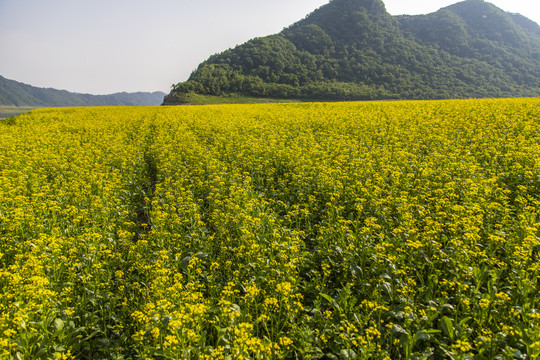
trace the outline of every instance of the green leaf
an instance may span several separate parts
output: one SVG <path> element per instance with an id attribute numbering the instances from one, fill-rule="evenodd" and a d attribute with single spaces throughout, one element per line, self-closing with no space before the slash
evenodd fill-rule
<path id="1" fill-rule="evenodd" d="M 328 301 L 330 305 L 331 305 L 335 308 L 339 310 L 340 308 L 340 307 L 336 300 L 329 296 L 329 295 L 322 293 L 319 294 L 324 298 L 324 299 Z"/>
<path id="2" fill-rule="evenodd" d="M 363 275 L 363 271 L 358 265 L 354 264 L 353 263 L 350 267 L 352 277 L 354 278 L 358 278 L 362 276 Z"/>
<path id="3" fill-rule="evenodd" d="M 422 353 L 415 353 L 411 355 L 411 359 L 414 360 L 421 360 L 430 359 L 432 358 L 434 353 L 433 352 L 433 351 L 429 349 Z"/>
<path id="4" fill-rule="evenodd" d="M 387 282 L 384 282 L 382 285 L 382 287 L 388 295 L 392 298 L 393 296 L 393 290 L 391 284 Z"/>
<path id="5" fill-rule="evenodd" d="M 320 293 L 321 297 L 322 297 L 328 301 L 329 303 L 333 303 L 334 301 L 334 299 L 328 295 L 323 293 Z"/>
<path id="6" fill-rule="evenodd" d="M 48 349 L 46 348 L 41 348 L 36 354 L 35 352 L 35 357 L 38 358 L 43 357 L 41 356 L 47 355 Z"/>
<path id="7" fill-rule="evenodd" d="M 191 258 L 191 256 L 187 255 L 189 256 L 184 257 L 182 260 L 181 267 L 185 269 L 187 269 L 187 268 L 189 264 L 189 262 Z"/>
<path id="8" fill-rule="evenodd" d="M 409 333 L 399 325 L 393 325 L 391 329 L 390 330 L 393 335 L 399 336 L 403 334 L 407 334 L 408 335 Z"/>
<path id="9" fill-rule="evenodd" d="M 387 280 L 391 280 L 392 279 L 387 273 L 383 273 L 385 274 L 380 275 L 380 278 Z"/>
<path id="10" fill-rule="evenodd" d="M 451 313 L 455 310 L 453 306 L 450 304 L 444 304 L 442 307 L 442 311 L 443 313 L 448 312 L 446 313 Z"/>
<path id="11" fill-rule="evenodd" d="M 54 327 L 56 330 L 57 331 L 61 331 L 64 327 L 64 323 L 62 319 L 58 318 L 54 320 Z"/>
<path id="12" fill-rule="evenodd" d="M 350 349 L 343 349 L 340 351 L 341 359 L 349 359 L 353 360 L 357 359 L 357 355 L 354 350 Z"/>
<path id="13" fill-rule="evenodd" d="M 403 349 L 405 350 L 406 358 L 410 358 L 411 347 L 410 346 L 410 337 L 408 333 L 402 333 L 400 337 L 400 343 Z"/>
<path id="14" fill-rule="evenodd" d="M 446 316 L 443 316 L 441 320 L 441 325 L 443 330 L 446 334 L 448 336 L 453 340 L 454 338 L 454 329 L 453 324 L 451 319 Z"/>
<path id="15" fill-rule="evenodd" d="M 173 318 L 169 315 L 166 316 L 161 320 L 163 325 L 166 327 L 167 327 L 170 322 L 170 320 Z"/>
<path id="16" fill-rule="evenodd" d="M 467 317 L 463 319 L 459 322 L 460 327 L 461 326 L 462 326 L 468 322 L 468 321 L 472 320 L 472 317 Z"/>
<path id="17" fill-rule="evenodd" d="M 430 335 L 427 333 L 423 331 L 419 331 L 415 334 L 414 339 L 415 342 L 420 341 L 426 341 L 430 339 Z"/>
<path id="18" fill-rule="evenodd" d="M 200 252 L 196 254 L 196 257 L 201 260 L 202 260 L 208 257 L 209 255 L 206 253 Z"/>

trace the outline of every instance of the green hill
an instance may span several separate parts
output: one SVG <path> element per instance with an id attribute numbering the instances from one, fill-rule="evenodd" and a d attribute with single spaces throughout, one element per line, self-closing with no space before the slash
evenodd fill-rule
<path id="1" fill-rule="evenodd" d="M 333 0 L 278 34 L 255 39 L 211 57 L 199 65 L 187 81 L 176 84 L 164 102 L 170 104 L 187 102 L 192 94 L 219 96 L 235 94 L 240 96 L 324 100 L 403 99 L 420 99 L 540 96 L 540 26 L 520 15 L 508 13 L 483 0 L 468 0 L 442 9 L 429 15 L 413 16 L 390 16 L 381 0 Z"/>
<path id="2" fill-rule="evenodd" d="M 12 80 L 0 76 L 0 105 L 9 106 L 53 107 L 74 106 L 145 106 L 158 105 L 162 103 L 165 93 L 159 92 L 148 93 L 143 92 L 131 93 L 122 92 L 109 95 L 95 95 L 74 93 L 63 90 L 59 90 L 48 88 L 40 88 L 25 84 Z"/>

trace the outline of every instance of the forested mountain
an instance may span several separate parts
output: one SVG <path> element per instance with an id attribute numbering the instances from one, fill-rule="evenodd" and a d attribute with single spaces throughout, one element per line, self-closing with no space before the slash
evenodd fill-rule
<path id="1" fill-rule="evenodd" d="M 442 9 L 429 15 L 409 16 L 390 16 L 381 0 L 333 0 L 278 34 L 255 39 L 211 57 L 199 65 L 186 82 L 178 83 L 165 99 L 165 103 L 182 103 L 189 93 L 212 95 L 238 94 L 257 97 L 338 100 L 388 99 L 430 99 L 451 98 L 540 96 L 540 25 L 520 15 L 508 13 L 483 0 L 468 0 Z"/>
<path id="2" fill-rule="evenodd" d="M 162 103 L 165 93 L 160 92 L 148 93 L 143 92 L 131 93 L 124 92 L 108 95 L 94 95 L 74 93 L 63 90 L 59 90 L 48 88 L 38 88 L 5 78 L 0 75 L 0 105 L 15 106 L 48 107 L 79 106 L 145 106 L 158 105 Z"/>

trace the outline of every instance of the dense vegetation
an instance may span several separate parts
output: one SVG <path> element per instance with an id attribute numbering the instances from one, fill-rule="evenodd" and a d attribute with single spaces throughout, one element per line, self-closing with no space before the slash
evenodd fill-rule
<path id="1" fill-rule="evenodd" d="M 186 93 L 217 95 L 235 93 L 258 97 L 337 100 L 394 99 L 421 99 L 536 96 L 540 95 L 540 26 L 520 15 L 510 14 L 482 0 L 470 0 L 447 7 L 429 15 L 393 17 L 386 12 L 384 5 L 380 0 L 334 0 L 276 35 L 255 39 L 211 57 L 202 63 L 186 82 L 175 85 L 165 103 L 185 102 Z"/>
<path id="2" fill-rule="evenodd" d="M 131 93 L 118 93 L 107 95 L 95 95 L 74 93 L 63 90 L 59 90 L 48 88 L 38 88 L 8 79 L 0 76 L 0 106 L 37 107 L 54 107 L 77 106 L 145 106 L 160 105 L 163 101 L 165 94 L 161 92 L 147 93 L 143 92 Z"/>
<path id="3" fill-rule="evenodd" d="M 540 355 L 540 142 L 540 98 L 533 99 L 241 105 L 135 108 L 91 108 L 39 110 L 0 122 L 0 351 L 1 359 L 458 359 L 538 359 Z"/>

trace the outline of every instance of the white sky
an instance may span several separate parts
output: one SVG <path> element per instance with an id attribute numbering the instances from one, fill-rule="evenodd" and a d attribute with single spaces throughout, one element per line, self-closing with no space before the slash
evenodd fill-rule
<path id="1" fill-rule="evenodd" d="M 50 87 L 83 93 L 102 94 L 124 91 L 169 91 L 171 84 L 186 80 L 197 65 L 211 55 L 235 46 L 255 37 L 275 34 L 329 1 L 327 0 L 151 0 L 0 0 L 0 76 L 40 87 Z M 393 15 L 429 13 L 459 1 L 456 0 L 383 0 L 389 13 Z M 540 24 L 540 0 L 493 0 L 489 1 L 506 11 L 521 13 Z"/>

